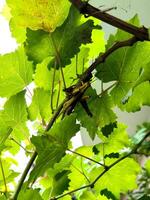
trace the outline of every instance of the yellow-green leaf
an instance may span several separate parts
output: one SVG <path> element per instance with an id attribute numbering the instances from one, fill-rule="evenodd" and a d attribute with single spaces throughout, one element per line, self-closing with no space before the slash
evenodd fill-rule
<path id="1" fill-rule="evenodd" d="M 59 26 L 63 23 L 67 16 L 69 11 L 70 6 L 70 2 L 65 0 L 25 0 L 27 1 L 21 0 L 7 0 L 8 5 L 11 9 L 11 13 L 18 27 L 31 28 L 29 29 L 36 30 L 41 29 L 46 31 L 48 32 L 52 32 L 56 29 L 55 28 Z"/>

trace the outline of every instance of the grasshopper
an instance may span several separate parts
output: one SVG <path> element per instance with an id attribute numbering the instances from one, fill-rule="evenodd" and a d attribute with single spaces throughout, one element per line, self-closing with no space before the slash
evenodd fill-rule
<path id="1" fill-rule="evenodd" d="M 81 82 L 81 85 L 78 86 L 74 85 L 66 89 L 65 88 L 66 95 L 68 99 L 66 103 L 64 103 L 63 110 L 62 109 L 63 115 L 63 116 L 67 114 L 68 115 L 72 112 L 78 102 L 80 102 L 87 114 L 91 117 L 92 117 L 92 114 L 89 109 L 86 101 L 88 97 L 87 96 L 83 96 L 84 94 L 84 93 L 89 86 L 90 88 L 90 82 Z"/>

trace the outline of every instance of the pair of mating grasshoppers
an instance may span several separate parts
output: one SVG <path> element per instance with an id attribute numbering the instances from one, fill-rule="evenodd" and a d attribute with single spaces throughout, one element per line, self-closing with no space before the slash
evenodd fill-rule
<path id="1" fill-rule="evenodd" d="M 89 98 L 89 96 L 84 95 L 85 91 L 91 86 L 90 83 L 90 81 L 82 82 L 81 80 L 80 84 L 77 84 L 65 89 L 65 93 L 66 93 L 67 100 L 64 104 L 63 109 L 63 116 L 65 115 L 69 115 L 73 110 L 78 102 L 80 102 L 82 106 L 86 112 L 91 118 L 92 116 L 92 114 L 88 106 L 87 101 Z"/>

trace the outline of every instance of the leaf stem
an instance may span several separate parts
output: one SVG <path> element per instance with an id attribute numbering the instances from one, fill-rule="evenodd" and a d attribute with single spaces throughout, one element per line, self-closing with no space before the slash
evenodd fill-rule
<path id="1" fill-rule="evenodd" d="M 52 43 L 54 47 L 56 55 L 57 60 L 61 73 L 64 86 L 64 89 L 66 89 L 66 86 L 65 79 L 62 66 L 61 61 L 60 55 L 58 50 L 54 39 L 52 35 L 51 33 L 51 35 Z"/>
<path id="2" fill-rule="evenodd" d="M 59 101 L 61 90 L 61 82 L 60 79 L 58 83 L 59 85 L 57 97 L 56 106 L 56 110 L 58 107 Z"/>
<path id="3" fill-rule="evenodd" d="M 27 150 L 18 142 L 13 138 L 11 136 L 10 140 L 11 140 L 17 144 L 19 146 L 27 153 L 33 153 Z"/>
<path id="4" fill-rule="evenodd" d="M 75 166 L 72 164 L 72 167 L 76 169 L 79 173 L 83 175 L 90 184 L 90 182 L 88 178 L 85 174 L 84 172 L 83 172 Z"/>
<path id="5" fill-rule="evenodd" d="M 51 106 L 52 114 L 54 112 L 53 103 L 54 89 L 55 78 L 56 72 L 56 62 L 55 60 L 54 66 L 54 70 L 53 75 L 52 84 L 51 97 Z"/>
<path id="6" fill-rule="evenodd" d="M 104 167 L 104 168 L 108 167 L 103 164 L 93 159 L 79 153 L 71 150 L 69 149 L 66 150 L 68 151 L 79 156 L 91 161 L 92 162 L 93 162 Z"/>
<path id="7" fill-rule="evenodd" d="M 0 157 L 0 166 L 1 170 L 4 183 L 5 188 L 5 192 L 6 194 L 8 190 L 7 189 L 7 185 L 5 175 L 3 166 L 1 156 Z"/>

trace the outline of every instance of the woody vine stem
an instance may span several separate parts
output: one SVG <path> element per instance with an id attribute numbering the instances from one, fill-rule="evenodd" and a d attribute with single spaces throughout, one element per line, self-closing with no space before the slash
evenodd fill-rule
<path id="1" fill-rule="evenodd" d="M 87 70 L 82 74 L 77 83 L 77 84 L 73 87 L 78 88 L 82 85 L 83 81 L 85 83 L 91 79 L 92 73 L 96 66 L 102 63 L 104 63 L 108 56 L 118 49 L 122 47 L 128 46 L 132 46 L 134 44 L 138 41 L 150 41 L 148 30 L 147 28 L 143 27 L 137 27 L 126 22 L 109 14 L 98 9 L 86 2 L 82 2 L 81 0 L 69 0 L 78 10 L 79 12 L 87 17 L 92 16 L 104 22 L 131 34 L 131 38 L 127 40 L 121 41 L 116 43 L 104 53 L 99 56 L 95 61 L 95 62 L 91 64 Z M 14 195 L 13 200 L 17 200 L 17 198 L 27 175 L 35 160 L 38 155 L 36 151 L 35 151 L 32 156 L 27 165 L 21 177 L 17 187 Z M 67 96 L 64 100 L 58 107 L 54 113 L 52 118 L 47 126 L 45 130 L 45 132 L 51 129 L 51 128 L 58 117 L 62 111 L 63 107 L 63 106 L 66 102 L 70 100 Z M 86 186 L 77 189 L 76 191 L 83 189 L 88 187 L 92 187 L 101 176 L 105 173 L 111 168 L 119 162 L 132 154 L 136 152 L 134 151 L 140 146 L 137 146 L 128 154 L 124 157 L 121 158 L 115 162 L 111 165 L 104 169 L 103 173 L 98 176 L 96 180 L 92 183 Z M 72 102 L 72 111 L 80 99 L 79 97 L 78 99 L 79 93 L 78 95 Z M 61 195 L 60 197 L 52 198 L 54 199 L 58 199 L 62 197 Z M 71 191 L 71 192 L 64 195 L 70 194 L 75 191 Z M 147 137 L 150 134 L 148 133 Z M 84 92 L 85 92 L 87 88 L 86 88 Z M 141 143 L 138 144 L 141 145 Z"/>

